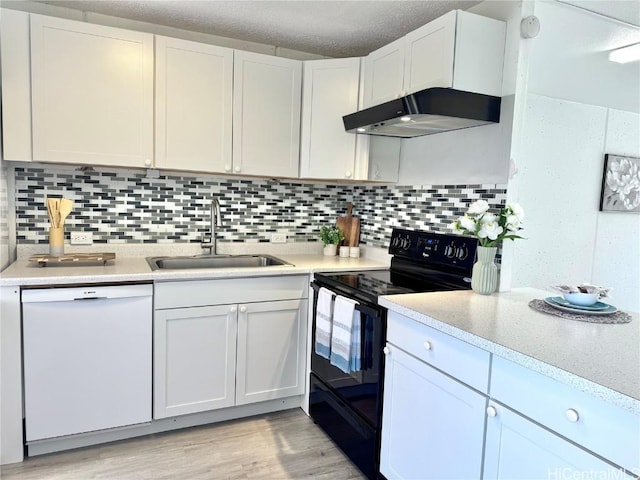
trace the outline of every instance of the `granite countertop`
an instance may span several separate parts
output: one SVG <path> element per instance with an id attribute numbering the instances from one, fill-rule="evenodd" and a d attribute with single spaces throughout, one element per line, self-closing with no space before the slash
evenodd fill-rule
<path id="1" fill-rule="evenodd" d="M 109 261 L 107 265 L 97 264 L 87 264 L 79 266 L 64 264 L 41 267 L 36 263 L 19 260 L 0 273 L 0 286 L 15 286 L 60 285 L 80 283 L 134 282 L 157 281 L 173 281 L 283 275 L 308 274 L 317 271 L 364 270 L 388 268 L 388 263 L 382 260 L 364 257 L 358 258 L 343 258 L 336 256 L 329 257 L 318 254 L 296 254 L 288 255 L 278 254 L 277 256 L 292 265 L 249 268 L 194 269 L 174 270 L 162 270 L 152 271 L 144 257 L 117 257 L 115 261 Z"/>
<path id="2" fill-rule="evenodd" d="M 385 296 L 378 301 L 383 306 L 530 369 L 541 373 L 640 415 L 640 315 L 631 312 L 632 322 L 625 324 L 598 324 L 566 319 L 534 311 L 528 305 L 529 300 L 546 298 L 551 294 L 542 290 L 524 288 L 486 296 L 469 291 L 459 291 Z"/>

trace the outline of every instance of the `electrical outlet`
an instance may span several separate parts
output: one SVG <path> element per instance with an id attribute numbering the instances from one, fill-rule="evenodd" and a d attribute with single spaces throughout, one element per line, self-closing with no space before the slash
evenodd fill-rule
<path id="1" fill-rule="evenodd" d="M 78 232 L 70 232 L 70 243 L 73 245 L 91 245 L 93 242 L 93 236 L 92 232 Z"/>
<path id="2" fill-rule="evenodd" d="M 273 243 L 286 243 L 287 239 L 287 237 L 286 233 L 272 233 L 271 235 L 270 242 Z"/>

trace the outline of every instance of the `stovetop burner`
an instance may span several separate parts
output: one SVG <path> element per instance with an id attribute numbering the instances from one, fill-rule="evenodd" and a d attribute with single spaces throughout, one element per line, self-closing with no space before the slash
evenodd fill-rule
<path id="1" fill-rule="evenodd" d="M 390 269 L 353 272 L 327 273 L 317 273 L 316 277 L 324 283 L 349 295 L 377 303 L 378 296 L 410 293 L 470 289 L 471 270 L 475 257 L 477 242 L 475 238 L 429 232 L 413 231 L 394 228 L 389 249 L 393 256 Z"/>

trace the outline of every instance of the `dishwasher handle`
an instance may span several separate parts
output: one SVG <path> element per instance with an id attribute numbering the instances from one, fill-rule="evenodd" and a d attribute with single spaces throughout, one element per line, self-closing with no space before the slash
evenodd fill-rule
<path id="1" fill-rule="evenodd" d="M 115 285 L 109 286 L 93 285 L 81 287 L 66 287 L 52 288 L 26 289 L 22 291 L 22 303 L 28 303 L 55 302 L 85 300 L 108 299 L 143 297 L 152 296 L 153 292 L 153 288 L 152 284 L 134 284 L 132 285 Z"/>

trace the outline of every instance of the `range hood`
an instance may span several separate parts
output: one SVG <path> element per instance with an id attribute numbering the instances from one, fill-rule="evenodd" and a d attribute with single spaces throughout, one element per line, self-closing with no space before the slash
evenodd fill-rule
<path id="1" fill-rule="evenodd" d="M 353 133 L 408 138 L 467 128 L 499 122 L 501 98 L 447 88 L 430 88 L 344 116 L 343 120 L 346 132 Z"/>

